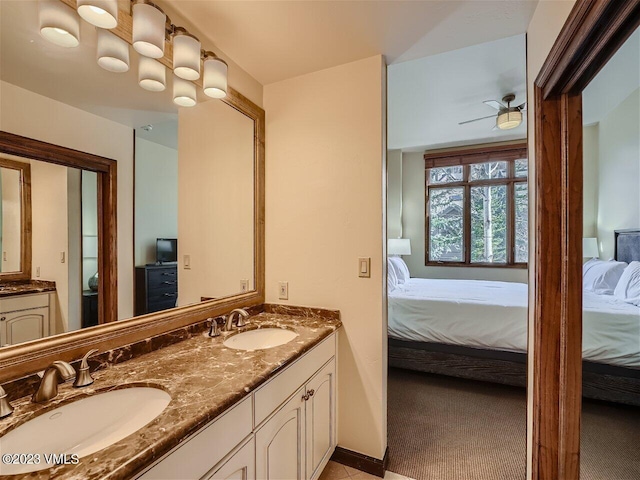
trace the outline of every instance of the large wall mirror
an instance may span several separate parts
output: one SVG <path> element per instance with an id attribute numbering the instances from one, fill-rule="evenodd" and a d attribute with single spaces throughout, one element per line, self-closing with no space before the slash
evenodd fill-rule
<path id="1" fill-rule="evenodd" d="M 0 276 L 0 311 L 14 309 L 13 300 L 47 294 L 47 325 L 12 320 L 12 337 L 5 336 L 0 346 L 0 366 L 23 365 L 20 355 L 28 355 L 31 368 L 43 363 L 47 354 L 78 351 L 88 342 L 105 348 L 116 340 L 121 343 L 185 325 L 232 307 L 261 303 L 264 299 L 264 111 L 230 87 L 224 100 L 210 99 L 199 88 L 196 106 L 179 108 L 173 101 L 173 72 L 166 67 L 165 91 L 149 91 L 139 87 L 139 55 L 130 47 L 130 70 L 117 74 L 101 68 L 96 61 L 98 31 L 86 22 L 80 22 L 80 45 L 73 48 L 58 47 L 45 39 L 39 33 L 38 1 L 1 2 L 1 37 L 0 174 L 3 204 L 0 220 L 2 262 Z M 128 2 L 120 2 L 120 15 L 128 15 Z M 70 2 L 59 0 L 66 9 Z"/>

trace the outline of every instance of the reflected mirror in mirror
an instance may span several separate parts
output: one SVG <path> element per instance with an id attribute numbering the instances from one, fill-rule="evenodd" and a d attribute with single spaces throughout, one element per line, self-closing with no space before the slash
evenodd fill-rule
<path id="1" fill-rule="evenodd" d="M 254 249 L 256 130 L 254 119 L 223 101 L 211 99 L 198 86 L 196 107 L 178 107 L 173 101 L 173 74 L 166 68 L 166 88 L 156 93 L 140 88 L 138 81 L 140 57 L 129 45 L 130 66 L 127 72 L 114 73 L 101 68 L 96 61 L 97 35 L 96 28 L 80 20 L 80 45 L 70 49 L 47 42 L 39 33 L 37 1 L 27 0 L 18 2 L 0 2 L 1 39 L 0 74 L 2 130 L 109 158 L 117 162 L 117 321 L 256 290 Z M 72 176 L 81 190 L 65 191 L 81 202 L 72 204 L 64 195 L 48 195 L 46 204 L 35 200 L 40 195 L 33 184 L 33 266 L 30 281 L 55 281 L 55 291 L 47 292 L 57 325 L 48 329 L 30 317 L 31 336 L 16 336 L 8 345 L 101 323 L 98 293 L 91 288 L 101 281 L 98 272 L 98 243 L 99 207 L 95 189 L 97 174 L 40 162 L 43 169 L 61 169 L 57 174 L 69 189 Z M 54 221 L 50 215 L 49 228 L 64 230 L 64 236 L 45 232 L 35 224 L 36 218 L 46 218 L 51 209 L 66 220 Z M 12 262 L 17 255 L 8 249 L 16 240 L 2 230 L 2 250 Z M 4 294 L 0 300 L 0 310 L 11 308 L 6 302 L 14 297 Z M 12 212 L 2 210 L 2 225 L 8 225 Z M 2 279 L 2 288 L 15 287 L 14 283 Z M 38 249 L 46 247 L 51 251 L 41 258 Z M 16 267 L 8 260 L 1 270 Z M 129 2 L 118 2 L 124 13 Z M 64 245 L 57 244 L 63 237 L 69 241 Z M 55 275 L 49 267 L 66 274 Z"/>
<path id="2" fill-rule="evenodd" d="M 2 159 L 0 157 L 0 198 L 2 202 L 0 210 L 0 250 L 2 257 L 0 264 L 0 272 L 4 273 L 11 272 L 18 272 L 21 268 L 21 214 L 22 178 L 21 171 L 13 168 L 9 168 L 3 165 Z"/>

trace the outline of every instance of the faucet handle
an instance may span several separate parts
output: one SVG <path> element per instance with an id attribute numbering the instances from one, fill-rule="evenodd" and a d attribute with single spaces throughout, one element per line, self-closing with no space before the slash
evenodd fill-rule
<path id="1" fill-rule="evenodd" d="M 90 373 L 90 368 L 88 362 L 88 358 L 99 350 L 96 349 L 92 349 L 84 355 L 77 373 L 75 381 L 73 385 L 74 387 L 79 388 L 90 385 L 95 382 Z"/>
<path id="2" fill-rule="evenodd" d="M 7 395 L 5 391 L 1 385 L 0 388 L 0 418 L 7 417 L 13 413 L 14 409 L 8 400 Z"/>
<path id="3" fill-rule="evenodd" d="M 226 320 L 226 316 L 218 316 L 220 317 L 213 318 L 211 317 L 206 320 L 211 321 L 211 323 L 209 333 L 210 338 L 211 337 L 217 337 L 221 335 L 218 322 L 218 318 L 219 320 L 220 318 L 223 324 Z"/>

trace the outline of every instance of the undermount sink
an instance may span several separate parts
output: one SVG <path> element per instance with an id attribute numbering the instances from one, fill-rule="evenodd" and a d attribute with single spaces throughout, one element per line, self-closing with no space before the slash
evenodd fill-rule
<path id="1" fill-rule="evenodd" d="M 234 349 L 250 351 L 262 349 L 269 349 L 289 342 L 299 335 L 294 332 L 289 330 L 278 328 L 262 328 L 239 333 L 229 337 L 222 343 L 227 347 Z"/>
<path id="2" fill-rule="evenodd" d="M 40 464 L 14 465 L 0 463 L 0 475 L 9 475 L 26 473 L 50 468 L 55 465 L 46 463 L 44 455 L 55 454 L 76 455 L 81 458 L 114 444 L 148 424 L 166 408 L 171 399 L 170 395 L 161 389 L 148 387 L 130 387 L 98 394 L 84 398 L 47 412 L 21 425 L 0 438 L 0 453 L 39 454 Z"/>

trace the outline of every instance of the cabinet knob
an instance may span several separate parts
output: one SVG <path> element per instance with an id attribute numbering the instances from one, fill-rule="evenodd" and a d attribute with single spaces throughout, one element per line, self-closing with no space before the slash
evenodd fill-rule
<path id="1" fill-rule="evenodd" d="M 312 397 L 313 396 L 315 392 L 314 389 L 312 389 L 308 391 L 309 398 L 310 397 Z"/>
<path id="2" fill-rule="evenodd" d="M 6 317 L 4 316 L 0 318 L 0 321 L 5 321 L 6 319 Z"/>
<path id="3" fill-rule="evenodd" d="M 302 396 L 302 398 L 304 401 L 308 401 L 310 397 L 309 393 L 308 392 L 306 393 Z"/>

